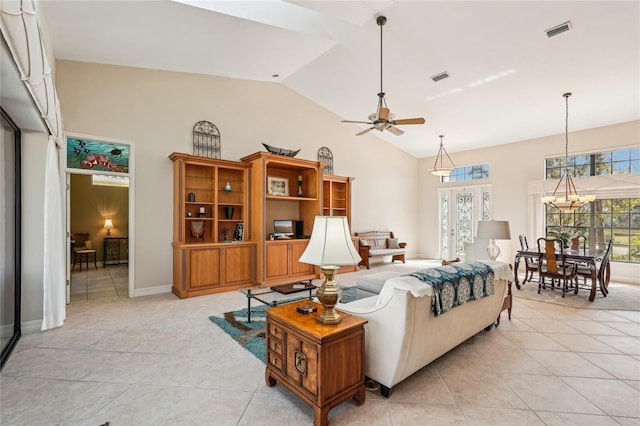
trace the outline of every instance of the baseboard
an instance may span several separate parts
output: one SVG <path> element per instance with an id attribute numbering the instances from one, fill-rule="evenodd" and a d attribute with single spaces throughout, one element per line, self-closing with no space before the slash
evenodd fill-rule
<path id="1" fill-rule="evenodd" d="M 23 322 L 21 324 L 21 331 L 22 335 L 24 335 L 36 333 L 41 332 L 42 323 L 42 319 L 38 320 L 35 320 Z"/>
<path id="2" fill-rule="evenodd" d="M 142 288 L 138 289 L 134 289 L 134 293 L 133 297 L 137 297 L 154 295 L 167 293 L 171 293 L 172 289 L 172 285 L 162 285 L 160 286 L 155 286 Z"/>

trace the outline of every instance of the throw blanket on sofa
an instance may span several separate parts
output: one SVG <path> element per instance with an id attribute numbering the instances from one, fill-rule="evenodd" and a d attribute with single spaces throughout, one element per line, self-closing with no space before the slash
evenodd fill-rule
<path id="1" fill-rule="evenodd" d="M 408 274 L 431 286 L 433 290 L 433 309 L 434 317 L 444 313 L 456 306 L 494 294 L 494 273 L 492 268 L 484 263 L 473 261 L 468 261 L 440 267 L 426 269 Z"/>

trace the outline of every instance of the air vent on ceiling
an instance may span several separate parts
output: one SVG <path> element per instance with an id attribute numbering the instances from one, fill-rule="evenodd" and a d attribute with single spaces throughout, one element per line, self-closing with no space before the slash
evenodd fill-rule
<path id="1" fill-rule="evenodd" d="M 450 77 L 450 75 L 446 71 L 439 74 L 432 76 L 431 79 L 435 82 L 437 82 L 446 78 Z"/>
<path id="2" fill-rule="evenodd" d="M 552 28 L 545 31 L 548 37 L 550 38 L 567 31 L 571 30 L 571 25 L 570 21 L 568 21 L 564 23 Z"/>

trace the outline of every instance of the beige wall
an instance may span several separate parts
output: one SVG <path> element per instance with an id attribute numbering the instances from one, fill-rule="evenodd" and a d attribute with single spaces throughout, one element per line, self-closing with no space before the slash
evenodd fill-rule
<path id="1" fill-rule="evenodd" d="M 111 232 L 111 237 L 128 237 L 128 188 L 108 186 L 96 186 L 91 184 L 91 175 L 71 175 L 70 184 L 70 233 L 89 233 L 93 248 L 97 250 L 97 262 L 104 260 L 103 241 L 107 231 L 103 227 L 106 218 L 111 218 L 114 226 Z M 122 254 L 122 259 L 126 259 L 126 252 Z"/>
<path id="2" fill-rule="evenodd" d="M 490 179 L 466 182 L 465 185 L 483 184 L 488 183 L 492 185 L 492 219 L 509 221 L 512 239 L 511 244 L 500 245 L 511 254 L 504 256 L 503 260 L 511 262 L 516 251 L 519 247 L 518 234 L 527 234 L 528 209 L 527 204 L 527 186 L 530 181 L 541 180 L 544 176 L 544 161 L 547 156 L 564 156 L 565 134 L 556 135 L 510 144 L 450 154 L 457 167 L 483 163 L 489 163 Z M 438 257 L 438 225 L 437 192 L 438 188 L 452 186 L 465 186 L 457 183 L 441 184 L 436 176 L 431 175 L 428 171 L 432 167 L 435 157 L 430 157 L 419 160 L 419 208 L 420 223 L 418 240 L 420 241 L 419 254 L 425 257 Z M 569 133 L 569 150 L 571 154 L 591 152 L 623 147 L 637 146 L 640 140 L 640 120 L 625 123 Z M 613 278 L 638 283 L 640 275 L 640 266 L 616 263 L 612 270 Z M 529 242 L 538 236 L 528 235 Z"/>
<path id="3" fill-rule="evenodd" d="M 222 158 L 234 160 L 263 149 L 261 143 L 292 149 L 302 149 L 299 158 L 316 160 L 319 147 L 328 146 L 334 153 L 334 174 L 357 177 L 353 184 L 352 231 L 391 230 L 409 243 L 410 255 L 417 253 L 417 159 L 370 135 L 355 137 L 357 127 L 340 122 L 340 117 L 307 100 L 283 85 L 188 74 L 64 61 L 57 61 L 56 84 L 65 124 L 64 131 L 132 141 L 135 145 L 135 247 L 130 247 L 135 253 L 135 288 L 142 289 L 170 285 L 172 274 L 171 244 L 172 232 L 172 167 L 168 155 L 174 151 L 192 153 L 192 127 L 199 120 L 209 120 L 221 131 Z"/>

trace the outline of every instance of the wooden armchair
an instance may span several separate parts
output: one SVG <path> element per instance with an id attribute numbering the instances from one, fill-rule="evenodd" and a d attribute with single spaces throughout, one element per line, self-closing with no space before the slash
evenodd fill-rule
<path id="1" fill-rule="evenodd" d="M 525 277 L 522 283 L 524 285 L 527 281 L 532 282 L 533 274 L 538 272 L 539 268 L 538 267 L 538 262 L 534 259 L 525 257 Z M 519 235 L 519 239 L 522 251 L 528 251 L 529 249 L 527 239 L 525 235 Z"/>
<path id="2" fill-rule="evenodd" d="M 575 263 L 567 262 L 565 255 L 562 250 L 562 241 L 553 239 L 539 238 L 537 244 L 539 254 L 538 263 L 538 271 L 540 278 L 538 288 L 538 294 L 545 285 L 545 278 L 551 278 L 552 282 L 552 289 L 555 285 L 555 280 L 562 284 L 562 296 L 563 298 L 568 290 L 568 285 L 573 281 L 576 276 L 577 267 Z M 577 293 L 578 289 L 577 284 L 573 292 Z M 556 242 L 558 245 L 558 250 L 556 253 Z"/>

